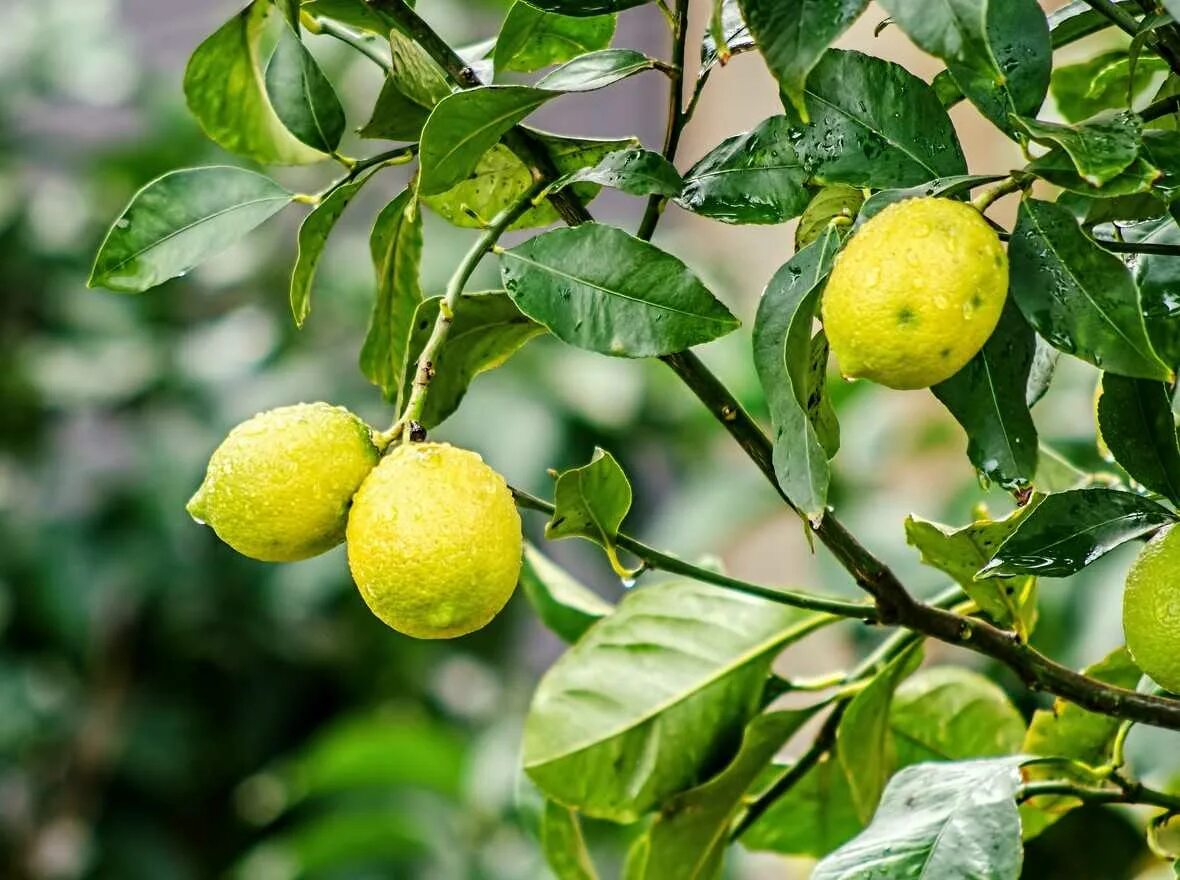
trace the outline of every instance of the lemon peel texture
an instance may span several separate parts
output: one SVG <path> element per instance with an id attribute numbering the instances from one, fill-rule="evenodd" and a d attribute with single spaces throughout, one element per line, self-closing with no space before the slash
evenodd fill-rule
<path id="1" fill-rule="evenodd" d="M 209 525 L 223 541 L 245 556 L 263 561 L 282 562 L 302 560 L 324 552 L 343 541 L 351 498 L 379 459 L 369 426 L 348 410 L 325 403 L 291 405 L 261 413 L 234 428 L 211 456 L 205 479 L 186 507 L 196 521 Z"/>
<path id="2" fill-rule="evenodd" d="M 1173 526 L 1160 533 L 1150 541 L 1132 565 L 1126 581 L 1123 604 L 1123 622 L 1127 647 L 1138 666 L 1162 687 L 1175 693 L 1180 693 L 1180 528 Z"/>
<path id="3" fill-rule="evenodd" d="M 1008 294 L 1008 260 L 999 239 L 977 210 L 965 203 L 943 198 L 914 198 L 890 205 L 865 223 L 838 256 L 823 296 L 822 315 L 830 345 L 843 374 L 849 378 L 866 378 L 895 389 L 922 389 L 949 379 L 971 360 L 995 330 Z"/>
<path id="4" fill-rule="evenodd" d="M 523 547 L 520 518 L 505 480 L 473 452 L 440 443 L 407 443 L 392 450 L 364 482 L 356 496 L 348 519 L 347 540 L 349 566 L 362 597 L 376 616 L 397 631 L 418 638 L 453 638 L 478 630 L 490 622 L 511 597 L 519 577 Z"/>

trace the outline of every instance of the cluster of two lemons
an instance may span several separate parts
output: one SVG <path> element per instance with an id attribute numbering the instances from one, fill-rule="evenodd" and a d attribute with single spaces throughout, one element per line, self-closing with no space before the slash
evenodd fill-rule
<path id="1" fill-rule="evenodd" d="M 349 566 L 360 593 L 375 615 L 398 631 L 420 638 L 450 638 L 482 628 L 502 609 L 516 586 L 521 562 L 522 543 L 520 519 L 505 481 L 474 452 L 439 443 L 403 443 L 382 457 L 372 429 L 347 409 L 322 403 L 292 405 L 260 414 L 234 428 L 212 456 L 205 479 L 188 506 L 189 513 L 241 554 L 263 561 L 290 562 L 318 555 L 346 540 Z"/>
<path id="2" fill-rule="evenodd" d="M 999 238 L 976 209 L 960 201 L 924 197 L 893 204 L 864 224 L 838 257 L 823 297 L 823 320 L 832 350 L 844 374 L 850 378 L 866 378 L 896 389 L 926 388 L 952 378 L 978 353 L 998 324 L 1008 291 L 1008 263 Z M 1129 572 L 1124 593 L 1123 620 L 1127 646 L 1140 668 L 1166 689 L 1180 694 L 1180 526 L 1159 533 L 1140 554 Z"/>

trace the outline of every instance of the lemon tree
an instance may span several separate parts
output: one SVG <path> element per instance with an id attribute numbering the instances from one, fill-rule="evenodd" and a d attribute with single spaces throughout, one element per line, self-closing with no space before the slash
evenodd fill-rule
<path id="1" fill-rule="evenodd" d="M 491 41 L 457 50 L 404 0 L 254 0 L 195 49 L 184 82 L 189 107 L 205 133 L 242 163 L 183 169 L 146 182 L 113 224 L 95 259 L 90 284 L 134 294 L 186 273 L 280 211 L 303 211 L 289 294 L 295 325 L 311 323 L 317 265 L 339 218 L 372 179 L 400 177 L 406 184 L 372 219 L 372 319 L 356 336 L 361 371 L 391 415 L 382 431 L 329 404 L 282 406 L 236 427 L 217 450 L 189 511 L 239 552 L 263 561 L 298 561 L 346 540 L 348 565 L 364 602 L 394 631 L 415 638 L 459 638 L 491 623 L 521 579 L 539 620 L 573 645 L 540 681 L 527 718 L 520 759 L 521 784 L 542 802 L 538 844 L 559 879 L 598 877 L 582 818 L 632 825 L 627 880 L 722 877 L 735 846 L 817 859 L 814 876 L 838 880 L 924 877 L 1017 880 L 1028 840 L 1077 804 L 1139 803 L 1156 817 L 1180 810 L 1180 789 L 1147 787 L 1126 760 L 1133 725 L 1179 730 L 1180 638 L 1180 449 L 1175 418 L 1180 296 L 1180 26 L 1175 3 L 1082 1 L 1047 15 L 1034 0 L 724 0 L 712 0 L 705 34 L 690 33 L 688 0 L 515 0 Z M 478 395 L 477 378 L 541 336 L 606 357 L 661 360 L 717 420 L 864 596 L 840 596 L 750 582 L 647 545 L 625 530 L 634 499 L 628 448 L 587 450 L 588 463 L 557 474 L 551 500 L 512 488 L 479 453 L 440 443 L 449 415 Z M 958 526 L 909 517 L 894 532 L 955 585 L 924 601 L 842 524 L 840 449 L 867 439 L 841 435 L 842 377 L 937 402 L 965 434 L 966 461 L 1006 509 L 977 508 Z M 1076 673 L 1036 648 L 1039 598 L 1066 579 L 1122 546 L 1144 543 L 1123 593 L 1125 646 Z M 713 289 L 699 257 L 655 238 L 662 220 L 678 210 L 727 225 L 796 225 L 795 246 L 750 312 L 732 291 Z M 538 131 L 528 120 L 539 108 L 578 93 L 589 125 L 604 122 L 593 94 L 635 77 L 667 80 L 669 115 L 662 143 Z M 714 146 L 693 157 L 679 149 L 703 93 L 733 55 L 757 52 L 783 100 L 782 111 L 739 132 L 701 134 Z M 771 671 L 786 647 L 853 620 L 894 631 L 850 668 L 807 683 Z M 1059 361 L 1101 380 L 1101 396 L 1077 413 L 1103 440 L 1101 457 L 1046 445 L 1037 428 L 1058 422 L 1068 397 L 1036 421 L 1032 409 L 1052 395 Z M 612 607 L 523 539 L 520 509 L 545 515 L 524 528 L 532 540 L 588 539 L 633 593 Z M 974 650 L 1060 704 L 1035 713 L 980 675 L 959 669 L 916 673 L 927 639 Z M 892 59 L 832 47 L 861 17 L 881 16 L 945 69 L 928 82 Z M 329 39 L 368 58 L 381 82 L 372 108 L 347 107 L 316 58 Z M 697 348 L 738 331 L 746 320 L 760 392 L 739 400 L 703 362 Z M 442 291 L 424 290 L 425 214 L 476 232 Z M 963 103 L 1027 157 L 1019 166 L 971 167 L 950 110 Z M 670 50 L 657 57 L 623 44 L 620 14 L 670 25 Z M 629 222 L 597 222 L 589 206 L 604 186 L 636 199 Z M 324 168 L 321 187 L 296 193 L 267 170 L 277 164 Z M 1097 34 L 1104 51 L 1062 65 L 1055 52 Z M 468 291 L 475 269 L 495 257 L 501 274 L 496 290 Z M 774 758 L 801 728 L 809 739 L 789 765 Z M 812 694 L 785 711 L 770 704 L 792 688 Z"/>

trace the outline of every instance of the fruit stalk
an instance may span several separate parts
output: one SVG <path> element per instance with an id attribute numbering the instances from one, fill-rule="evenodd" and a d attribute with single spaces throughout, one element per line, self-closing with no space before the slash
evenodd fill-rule
<path id="1" fill-rule="evenodd" d="M 449 333 L 456 305 L 467 282 L 484 256 L 492 251 L 499 239 L 515 221 L 533 206 L 533 200 L 542 190 L 547 181 L 543 178 L 536 181 L 521 199 L 497 215 L 461 261 L 449 281 L 433 329 L 418 359 L 410 397 L 398 421 L 382 438 L 388 441 L 398 437 L 406 426 L 411 426 L 420 421 L 424 408 L 429 386 L 434 374 L 434 363 Z"/>

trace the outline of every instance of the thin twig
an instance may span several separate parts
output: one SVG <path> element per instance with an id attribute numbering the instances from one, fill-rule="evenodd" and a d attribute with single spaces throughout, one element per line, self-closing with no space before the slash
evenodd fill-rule
<path id="1" fill-rule="evenodd" d="M 670 163 L 674 160 L 688 116 L 682 108 L 688 20 L 688 0 L 677 0 L 672 27 L 672 63 L 673 71 L 669 73 L 668 118 L 662 154 Z M 644 214 L 636 234 L 642 240 L 650 240 L 658 224 L 661 213 L 666 203 L 666 196 L 654 194 L 649 197 Z"/>

